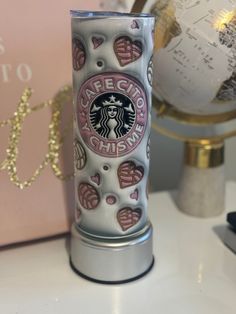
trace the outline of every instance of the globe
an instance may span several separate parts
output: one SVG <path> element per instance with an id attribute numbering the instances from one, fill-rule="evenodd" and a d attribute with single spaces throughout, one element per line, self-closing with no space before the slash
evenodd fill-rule
<path id="1" fill-rule="evenodd" d="M 178 110 L 189 114 L 206 116 L 226 113 L 236 110 L 236 0 L 161 0 L 157 1 L 148 1 L 145 7 L 145 11 L 149 11 L 156 15 L 155 49 L 153 61 L 154 65 L 154 70 L 153 85 L 154 95 L 160 100 L 174 107 Z"/>
<path id="2" fill-rule="evenodd" d="M 136 0 L 132 8 L 132 12 L 144 11 L 153 13 L 156 17 L 156 27 L 154 35 L 155 45 L 153 59 L 153 91 L 154 97 L 153 105 L 157 112 L 158 123 L 153 123 L 153 127 L 161 134 L 180 141 L 185 142 L 184 161 L 176 202 L 180 210 L 191 215 L 202 217 L 214 216 L 224 211 L 225 182 L 224 171 L 224 140 L 236 135 L 235 125 L 236 111 L 236 0 Z M 225 121 L 228 127 L 230 119 L 234 123 L 233 130 L 225 129 Z M 216 123 L 220 123 L 219 127 L 215 127 Z"/>

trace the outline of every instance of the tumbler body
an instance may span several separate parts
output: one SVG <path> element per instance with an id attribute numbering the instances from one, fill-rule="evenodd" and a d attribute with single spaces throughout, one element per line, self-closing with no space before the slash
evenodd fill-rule
<path id="1" fill-rule="evenodd" d="M 72 11 L 72 47 L 73 69 L 74 115 L 74 143 L 76 210 L 76 223 L 78 227 L 87 232 L 102 236 L 114 237 L 127 235 L 141 230 L 147 224 L 147 185 L 149 168 L 150 148 L 152 61 L 154 18 L 146 15 L 133 15 L 104 12 L 89 13 L 77 11 Z"/>

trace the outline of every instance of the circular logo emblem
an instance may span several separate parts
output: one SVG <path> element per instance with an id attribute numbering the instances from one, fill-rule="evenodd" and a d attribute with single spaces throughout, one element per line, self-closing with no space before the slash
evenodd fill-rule
<path id="1" fill-rule="evenodd" d="M 147 104 L 145 92 L 141 84 L 135 79 L 128 75 L 117 73 L 104 73 L 92 77 L 85 82 L 81 87 L 78 95 L 77 104 L 77 118 L 79 131 L 85 143 L 89 149 L 102 156 L 107 157 L 117 157 L 125 155 L 135 149 L 142 139 L 145 132 L 147 120 Z"/>

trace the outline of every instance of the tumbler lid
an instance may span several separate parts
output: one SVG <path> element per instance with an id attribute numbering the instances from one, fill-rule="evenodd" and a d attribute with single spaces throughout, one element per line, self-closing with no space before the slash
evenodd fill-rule
<path id="1" fill-rule="evenodd" d="M 156 17 L 152 14 L 146 13 L 125 13 L 109 11 L 95 11 L 75 10 L 70 10 L 70 13 L 72 17 L 85 18 L 153 18 Z"/>

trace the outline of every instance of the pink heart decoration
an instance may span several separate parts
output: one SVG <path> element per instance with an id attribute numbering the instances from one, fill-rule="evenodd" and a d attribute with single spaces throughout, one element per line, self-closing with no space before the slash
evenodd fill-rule
<path id="1" fill-rule="evenodd" d="M 100 181 L 101 181 L 99 173 L 97 173 L 93 176 L 91 176 L 91 180 L 98 185 L 100 185 Z"/>
<path id="2" fill-rule="evenodd" d="M 98 48 L 104 41 L 105 40 L 101 37 L 94 37 L 96 36 L 92 37 L 92 41 L 94 49 Z"/>
<path id="3" fill-rule="evenodd" d="M 144 173 L 144 168 L 141 166 L 136 166 L 136 164 L 132 161 L 126 161 L 121 164 L 118 169 L 118 176 L 120 187 L 121 189 L 126 188 L 130 186 L 132 186 L 138 183 L 142 180 Z"/>
<path id="4" fill-rule="evenodd" d="M 137 21 L 135 20 L 134 19 L 131 25 L 131 28 L 134 29 L 139 29 L 139 25 Z"/>
<path id="5" fill-rule="evenodd" d="M 75 38 L 72 41 L 72 52 L 73 68 L 75 71 L 79 71 L 84 65 L 86 60 L 86 56 L 85 49 L 82 43 L 79 39 Z"/>
<path id="6" fill-rule="evenodd" d="M 117 215 L 117 219 L 123 231 L 125 231 L 137 224 L 140 219 L 142 215 L 142 211 L 140 208 L 132 209 L 128 207 L 127 207 L 120 210 L 119 211 Z"/>
<path id="7" fill-rule="evenodd" d="M 115 40 L 114 47 L 114 51 L 119 63 L 122 67 L 133 62 L 134 62 L 140 58 L 142 54 L 142 44 L 139 40 L 132 41 L 132 39 L 127 36 L 121 36 Z"/>
<path id="8" fill-rule="evenodd" d="M 89 210 L 94 209 L 97 207 L 100 201 L 100 197 L 97 190 L 91 185 L 88 183 L 87 183 L 84 182 L 79 184 L 78 193 L 78 195 L 80 203 L 84 208 Z"/>
<path id="9" fill-rule="evenodd" d="M 134 192 L 130 194 L 130 198 L 133 199 L 135 199 L 137 201 L 139 197 L 138 189 L 134 189 L 136 190 Z"/>
<path id="10" fill-rule="evenodd" d="M 85 167 L 87 160 L 86 152 L 81 142 L 77 139 L 75 139 L 74 144 L 74 160 L 76 169 L 79 170 L 83 169 Z"/>

